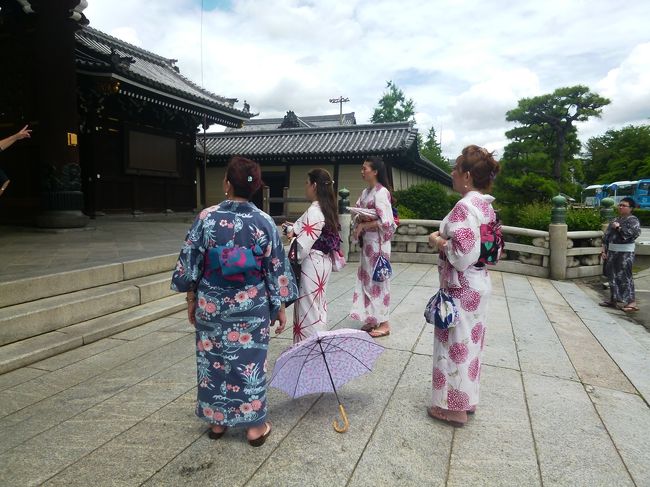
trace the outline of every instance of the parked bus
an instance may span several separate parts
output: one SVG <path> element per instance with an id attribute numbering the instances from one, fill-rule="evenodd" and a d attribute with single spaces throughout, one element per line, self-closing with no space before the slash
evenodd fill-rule
<path id="1" fill-rule="evenodd" d="M 587 206 L 596 207 L 600 206 L 600 201 L 604 198 L 606 194 L 604 190 L 608 185 L 604 185 L 599 184 L 597 185 L 590 185 L 583 189 L 581 196 L 582 203 Z"/>
<path id="2" fill-rule="evenodd" d="M 606 191 L 606 197 L 613 198 L 617 205 L 623 197 L 634 197 L 638 181 L 618 181 L 607 185 Z"/>
<path id="3" fill-rule="evenodd" d="M 632 197 L 636 202 L 639 208 L 650 209 L 650 179 L 642 179 L 637 181 L 618 181 L 613 183 L 598 185 L 590 185 L 583 189 L 582 194 L 582 203 L 586 206 L 596 207 L 600 206 L 602 200 L 606 197 L 612 198 L 617 205 L 623 197 Z"/>

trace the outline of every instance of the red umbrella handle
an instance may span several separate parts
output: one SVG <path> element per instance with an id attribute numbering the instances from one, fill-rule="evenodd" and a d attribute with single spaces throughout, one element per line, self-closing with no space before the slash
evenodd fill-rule
<path id="1" fill-rule="evenodd" d="M 346 432 L 349 428 L 349 422 L 344 408 L 342 404 L 339 404 L 339 408 L 341 417 L 342 417 L 342 421 L 338 418 L 334 420 L 333 425 L 336 432 L 342 433 Z"/>

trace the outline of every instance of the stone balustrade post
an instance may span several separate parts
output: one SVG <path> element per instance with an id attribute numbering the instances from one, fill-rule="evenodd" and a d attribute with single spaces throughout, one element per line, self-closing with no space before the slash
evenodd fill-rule
<path id="1" fill-rule="evenodd" d="M 605 232 L 611 220 L 614 218 L 615 214 L 613 207 L 615 204 L 615 199 L 607 197 L 609 198 L 605 198 L 601 201 L 600 214 L 601 218 L 604 220 L 602 226 L 602 231 Z"/>
<path id="2" fill-rule="evenodd" d="M 549 239 L 550 257 L 549 261 L 550 269 L 550 279 L 562 280 L 566 278 L 567 260 L 567 238 L 568 229 L 566 222 L 566 206 L 567 200 L 559 194 L 552 199 L 553 206 L 551 220 L 549 227 Z"/>
<path id="3" fill-rule="evenodd" d="M 342 242 L 342 251 L 346 260 L 348 259 L 350 250 L 351 217 L 350 213 L 346 208 L 350 206 L 349 197 L 350 191 L 345 188 L 341 188 L 338 193 L 340 197 L 338 204 L 339 213 L 340 235 Z"/>

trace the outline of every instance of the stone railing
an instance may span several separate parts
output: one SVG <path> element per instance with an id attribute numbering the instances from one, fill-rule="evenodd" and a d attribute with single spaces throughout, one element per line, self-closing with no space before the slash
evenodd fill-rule
<path id="1" fill-rule="evenodd" d="M 605 229 L 594 231 L 568 231 L 566 223 L 566 200 L 559 195 L 553 198 L 552 222 L 547 231 L 507 226 L 502 227 L 505 242 L 505 249 L 499 262 L 491 269 L 532 276 L 556 279 L 581 278 L 600 275 L 602 271 L 600 256 L 603 233 Z M 428 245 L 428 235 L 439 228 L 441 220 L 403 219 L 400 223 L 392 239 L 391 262 L 421 263 L 432 264 L 437 263 L 437 254 Z M 359 261 L 359 249 L 358 242 L 350 238 L 351 232 L 351 219 L 349 214 L 340 214 L 343 240 L 350 247 L 344 249 L 349 261 Z M 601 211 L 603 217 L 610 220 L 613 216 L 613 200 L 604 199 Z M 650 250 L 641 245 L 637 245 L 637 252 L 643 255 L 650 254 Z M 517 241 L 525 240 L 531 243 L 518 243 Z"/>

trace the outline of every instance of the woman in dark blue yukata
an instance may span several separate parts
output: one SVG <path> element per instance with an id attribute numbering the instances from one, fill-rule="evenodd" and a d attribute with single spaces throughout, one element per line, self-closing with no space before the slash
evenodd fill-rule
<path id="1" fill-rule="evenodd" d="M 189 230 L 172 278 L 172 290 L 187 293 L 188 317 L 196 330 L 197 375 L 198 386 L 196 415 L 211 424 L 209 438 L 219 439 L 229 427 L 246 427 L 248 441 L 253 446 L 262 446 L 271 431 L 271 423 L 267 421 L 266 380 L 269 326 L 277 321 L 284 326 L 286 322 L 284 301 L 297 299 L 297 288 L 277 228 L 271 217 L 257 208 L 249 199 L 262 186 L 260 166 L 252 160 L 236 157 L 229 162 L 223 184 L 226 200 L 201 212 Z"/>

